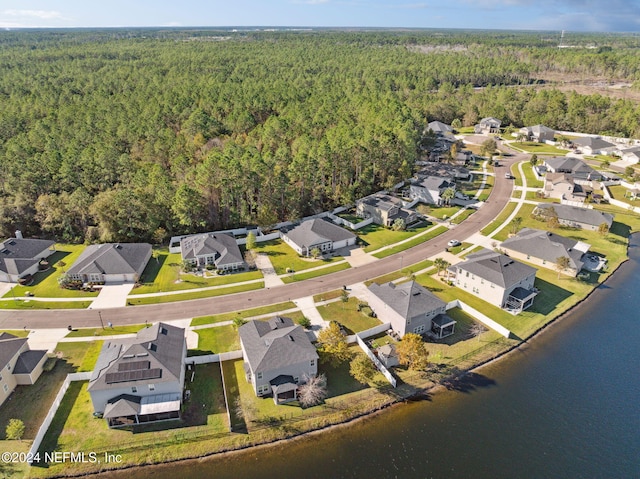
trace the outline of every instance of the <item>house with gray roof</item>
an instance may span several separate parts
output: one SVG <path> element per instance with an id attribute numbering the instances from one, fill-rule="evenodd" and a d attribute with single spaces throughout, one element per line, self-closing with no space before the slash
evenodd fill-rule
<path id="1" fill-rule="evenodd" d="M 110 427 L 116 428 L 179 418 L 184 384 L 186 349 L 185 329 L 164 323 L 156 323 L 151 326 L 140 330 L 134 338 L 127 338 L 105 341 L 88 385 L 95 415 L 100 415 L 106 419 Z"/>
<path id="2" fill-rule="evenodd" d="M 602 181 L 606 178 L 603 174 L 595 170 L 579 159 L 571 157 L 553 157 L 544 159 L 544 166 L 546 167 L 546 171 L 552 173 L 564 173 L 570 175 L 574 181 Z"/>
<path id="3" fill-rule="evenodd" d="M 363 198 L 356 201 L 356 213 L 359 217 L 366 218 L 373 217 L 373 222 L 382 226 L 391 227 L 396 219 L 402 219 L 406 225 L 410 224 L 416 221 L 418 215 L 415 211 L 405 208 L 401 199 L 390 195 L 378 192 Z"/>
<path id="4" fill-rule="evenodd" d="M 570 174 L 564 173 L 547 173 L 544 178 L 544 191 L 545 197 L 550 198 L 560 199 L 562 204 L 571 204 L 575 206 L 580 206 L 586 201 L 587 195 L 586 187 L 576 183 Z"/>
<path id="5" fill-rule="evenodd" d="M 315 218 L 303 222 L 281 233 L 281 238 L 301 256 L 309 256 L 311 251 L 316 247 L 323 253 L 327 253 L 343 247 L 354 245 L 356 241 L 356 235 L 324 218 Z"/>
<path id="6" fill-rule="evenodd" d="M 151 256 L 152 248 L 150 244 L 144 243 L 109 243 L 88 246 L 68 270 L 67 273 L 71 279 L 85 282 L 100 283 L 135 282 L 139 280 Z"/>
<path id="7" fill-rule="evenodd" d="M 570 265 L 561 273 L 575 277 L 584 266 L 583 258 L 591 248 L 589 244 L 547 231 L 529 228 L 524 228 L 515 235 L 501 243 L 501 247 L 510 257 L 528 262 L 549 269 L 555 269 L 558 257 L 567 257 Z"/>
<path id="8" fill-rule="evenodd" d="M 571 227 L 595 231 L 599 229 L 600 225 L 604 223 L 610 229 L 613 224 L 614 215 L 593 209 L 583 208 L 568 205 L 545 203 L 540 203 L 534 209 L 532 214 L 543 219 L 547 219 L 551 216 L 556 216 L 561 225 Z"/>
<path id="9" fill-rule="evenodd" d="M 240 269 L 244 269 L 246 265 L 239 247 L 235 239 L 232 235 L 223 233 L 211 233 L 189 236 L 181 239 L 180 243 L 182 260 L 191 262 L 194 265 L 201 268 L 210 265 L 215 265 L 216 269 L 224 271 L 235 271 Z"/>
<path id="10" fill-rule="evenodd" d="M 47 359 L 47 351 L 41 350 L 31 350 L 27 338 L 21 338 L 11 334 L 4 332 L 0 334 L 0 407 L 18 385 L 33 385 L 41 375 L 43 366 Z"/>
<path id="11" fill-rule="evenodd" d="M 22 278 L 36 273 L 41 260 L 50 256 L 55 250 L 53 241 L 37 239 L 26 239 L 18 237 L 19 238 L 10 238 L 0 242 L 0 282 L 16 283 Z"/>
<path id="12" fill-rule="evenodd" d="M 536 142 L 543 143 L 547 141 L 554 141 L 555 134 L 555 130 L 554 130 L 543 125 L 536 125 L 529 127 L 524 127 L 519 130 L 520 133 L 526 136 L 527 141 L 532 141 Z"/>
<path id="13" fill-rule="evenodd" d="M 499 119 L 492 117 L 487 117 L 480 120 L 479 124 L 475 125 L 474 130 L 475 134 L 495 134 L 500 133 L 501 122 Z"/>
<path id="14" fill-rule="evenodd" d="M 452 178 L 433 176 L 428 176 L 412 180 L 409 189 L 409 196 L 412 200 L 416 200 L 426 204 L 435 205 L 439 206 L 443 204 L 442 194 L 448 189 L 452 187 L 455 191 L 456 185 Z"/>
<path id="15" fill-rule="evenodd" d="M 408 333 L 427 334 L 438 339 L 448 336 L 454 333 L 456 321 L 446 315 L 446 303 L 415 281 L 411 281 L 397 285 L 391 282 L 383 284 L 372 283 L 369 287 L 368 301 L 370 306 L 384 323 L 390 323 L 393 330 L 401 337 Z"/>
<path id="16" fill-rule="evenodd" d="M 577 148 L 580 149 L 583 154 L 591 155 L 595 155 L 599 154 L 606 155 L 616 150 L 616 146 L 613 144 L 599 137 L 594 137 L 588 136 L 572 140 L 572 144 Z"/>
<path id="17" fill-rule="evenodd" d="M 534 285 L 536 269 L 503 254 L 483 248 L 480 252 L 468 255 L 464 261 L 448 267 L 449 278 L 453 280 L 456 286 L 496 306 L 513 312 L 517 314 L 531 306 L 537 293 Z"/>
<path id="18" fill-rule="evenodd" d="M 278 404 L 296 400 L 298 385 L 303 383 L 309 378 L 316 376 L 319 356 L 304 330 L 301 326 L 295 325 L 290 318 L 277 316 L 266 321 L 260 321 L 254 320 L 242 325 L 239 329 L 240 342 L 244 360 L 244 367 L 247 381 L 251 383 L 256 395 L 261 396 L 273 395 L 274 402 Z"/>
<path id="19" fill-rule="evenodd" d="M 472 174 L 471 171 L 463 166 L 453 165 L 448 163 L 432 162 L 417 162 L 421 167 L 420 171 L 415 175 L 419 178 L 422 178 L 431 176 L 447 178 L 454 180 L 469 180 Z"/>
<path id="20" fill-rule="evenodd" d="M 631 164 L 634 164 L 640 162 L 640 146 L 632 147 L 620 150 L 618 152 L 621 157 L 621 159 Z"/>
<path id="21" fill-rule="evenodd" d="M 427 129 L 437 134 L 441 134 L 452 133 L 453 131 L 453 127 L 440 121 L 433 121 L 428 123 Z"/>

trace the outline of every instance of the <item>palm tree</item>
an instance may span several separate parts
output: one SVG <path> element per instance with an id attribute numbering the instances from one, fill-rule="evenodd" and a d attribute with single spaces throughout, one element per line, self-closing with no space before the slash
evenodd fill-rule
<path id="1" fill-rule="evenodd" d="M 445 202 L 445 204 L 449 205 L 451 200 L 455 197 L 455 188 L 451 187 L 447 187 L 441 195 L 441 199 Z"/>

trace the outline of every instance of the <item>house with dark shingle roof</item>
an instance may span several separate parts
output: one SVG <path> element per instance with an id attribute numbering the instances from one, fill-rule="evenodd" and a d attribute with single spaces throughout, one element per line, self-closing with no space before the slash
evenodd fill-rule
<path id="1" fill-rule="evenodd" d="M 546 220 L 551 216 L 556 216 L 560 224 L 565 226 L 595 231 L 604 223 L 610 229 L 613 223 L 614 215 L 597 210 L 567 205 L 546 203 L 540 203 L 534 209 L 532 214 Z"/>
<path id="2" fill-rule="evenodd" d="M 454 333 L 456 321 L 446 315 L 446 303 L 415 281 L 410 281 L 396 285 L 391 282 L 383 284 L 372 283 L 369 287 L 368 303 L 381 321 L 390 323 L 393 330 L 401 337 L 407 333 L 428 334 L 438 339 L 448 336 Z"/>
<path id="3" fill-rule="evenodd" d="M 555 136 L 555 130 L 554 130 L 543 125 L 537 125 L 529 127 L 524 127 L 519 130 L 519 132 L 525 135 L 528 141 L 533 141 L 541 143 L 548 141 L 553 141 Z"/>
<path id="4" fill-rule="evenodd" d="M 330 252 L 343 247 L 354 245 L 356 241 L 356 235 L 324 218 L 317 218 L 304 221 L 296 226 L 281 233 L 282 239 L 300 255 L 309 257 L 311 250 L 317 248 L 323 253 Z"/>
<path id="5" fill-rule="evenodd" d="M 30 350 L 27 338 L 21 338 L 8 333 L 4 332 L 0 334 L 0 406 L 4 402 L 15 389 L 17 385 L 33 385 L 41 375 L 43 366 L 47 359 L 47 351 L 41 350 Z"/>
<path id="6" fill-rule="evenodd" d="M 412 181 L 409 188 L 409 197 L 413 200 L 417 200 L 425 204 L 436 205 L 441 206 L 443 203 L 441 196 L 447 189 L 452 188 L 455 190 L 456 185 L 452 178 L 433 176 L 427 176 Z"/>
<path id="7" fill-rule="evenodd" d="M 365 218 L 372 217 L 374 223 L 387 227 L 391 227 L 396 219 L 402 219 L 406 225 L 416 222 L 417 216 L 416 212 L 403 207 L 403 201 L 396 197 L 382 193 L 375 193 L 356 201 L 356 214 L 360 217 Z"/>
<path id="8" fill-rule="evenodd" d="M 53 241 L 37 239 L 11 238 L 0 242 L 0 282 L 16 283 L 20 279 L 37 272 L 40 260 L 47 258 L 55 251 Z"/>
<path id="9" fill-rule="evenodd" d="M 569 238 L 547 231 L 536 229 L 524 228 L 516 234 L 502 243 L 501 247 L 510 257 L 522 260 L 550 269 L 555 269 L 558 257 L 569 257 L 569 267 L 562 273 L 575 277 L 584 266 L 583 258 L 590 248 L 589 244 Z"/>
<path id="10" fill-rule="evenodd" d="M 233 271 L 245 268 L 245 263 L 239 247 L 235 239 L 232 235 L 223 233 L 215 233 L 190 236 L 185 237 L 180 241 L 181 253 L 183 261 L 188 261 L 198 267 L 204 267 L 210 264 L 215 265 L 216 269 L 226 271 Z"/>
<path id="11" fill-rule="evenodd" d="M 276 404 L 296 400 L 298 385 L 304 383 L 306 378 L 314 377 L 317 373 L 318 354 L 302 327 L 294 324 L 290 318 L 276 316 L 266 321 L 250 321 L 239 328 L 240 341 L 244 360 L 244 367 L 247 381 L 251 383 L 257 396 L 264 396 L 272 394 Z"/>
<path id="12" fill-rule="evenodd" d="M 572 144 L 576 147 L 580 149 L 582 153 L 592 155 L 601 154 L 606 155 L 616 150 L 616 146 L 613 144 L 599 137 L 592 137 L 588 136 L 572 140 Z"/>
<path id="13" fill-rule="evenodd" d="M 88 246 L 68 270 L 67 273 L 71 279 L 86 282 L 98 283 L 133 282 L 138 281 L 151 256 L 152 248 L 150 244 L 144 243 L 109 243 Z"/>
<path id="14" fill-rule="evenodd" d="M 595 170 L 579 159 L 571 157 L 553 157 L 544 159 L 544 165 L 547 171 L 553 173 L 562 173 L 569 174 L 573 180 L 592 181 L 602 181 L 606 178 L 603 174 Z"/>
<path id="15" fill-rule="evenodd" d="M 456 286 L 498 307 L 518 313 L 530 307 L 537 293 L 534 285 L 536 269 L 502 254 L 484 248 L 480 252 L 468 255 L 464 261 L 448 267 L 449 278 L 453 280 Z"/>
<path id="16" fill-rule="evenodd" d="M 480 120 L 479 124 L 475 125 L 474 130 L 475 134 L 489 134 L 500 133 L 501 122 L 499 119 L 492 117 L 487 117 Z"/>
<path id="17" fill-rule="evenodd" d="M 134 337 L 105 341 L 93 371 L 88 387 L 95 414 L 100 415 L 106 419 L 110 427 L 120 427 L 179 418 L 185 375 L 186 342 L 184 329 L 163 323 L 157 323 L 141 330 Z"/>

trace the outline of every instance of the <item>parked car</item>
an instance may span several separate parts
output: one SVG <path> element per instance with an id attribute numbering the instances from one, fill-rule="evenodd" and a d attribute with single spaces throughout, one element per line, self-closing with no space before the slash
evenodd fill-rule
<path id="1" fill-rule="evenodd" d="M 452 240 L 451 240 L 447 243 L 448 247 L 454 247 L 462 245 L 460 244 L 462 243 L 458 240 L 454 239 Z"/>
<path id="2" fill-rule="evenodd" d="M 505 173 L 505 178 L 508 179 L 514 179 L 514 176 L 509 173 Z"/>

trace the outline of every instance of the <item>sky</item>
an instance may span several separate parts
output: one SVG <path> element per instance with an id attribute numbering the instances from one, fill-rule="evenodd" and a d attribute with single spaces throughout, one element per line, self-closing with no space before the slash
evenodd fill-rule
<path id="1" fill-rule="evenodd" d="M 226 0 L 0 0 L 0 28 L 47 27 L 72 27 L 239 26 L 374 27 L 503 29 L 640 32 L 640 0 Z"/>

